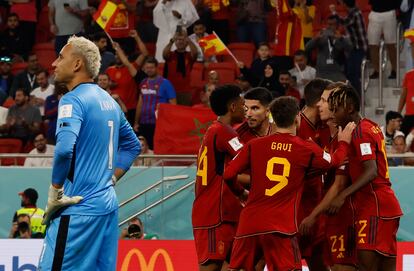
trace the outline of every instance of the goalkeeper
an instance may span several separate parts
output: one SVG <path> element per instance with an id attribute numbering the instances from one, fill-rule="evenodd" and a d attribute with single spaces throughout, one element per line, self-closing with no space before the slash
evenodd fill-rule
<path id="1" fill-rule="evenodd" d="M 107 92 L 96 85 L 93 80 L 98 74 L 101 60 L 99 50 L 92 42 L 82 37 L 72 36 L 52 65 L 55 69 L 55 80 L 66 85 L 70 92 L 63 96 L 59 103 L 56 137 L 57 141 L 52 176 L 52 183 L 49 189 L 48 201 L 43 223 L 48 226 L 39 265 L 39 270 L 115 270 L 116 265 L 118 234 L 118 203 L 113 185 L 129 168 L 141 149 L 140 144 L 118 105 Z"/>

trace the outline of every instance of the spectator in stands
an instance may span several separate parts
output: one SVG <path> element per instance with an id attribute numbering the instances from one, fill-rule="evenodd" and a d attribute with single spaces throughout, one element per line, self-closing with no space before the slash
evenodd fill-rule
<path id="1" fill-rule="evenodd" d="M 97 80 L 97 84 L 103 89 L 109 93 L 114 100 L 118 103 L 121 108 L 121 109 L 125 114 L 128 111 L 125 105 L 118 94 L 112 94 L 112 92 L 110 88 L 110 80 L 109 76 L 105 73 L 101 73 L 100 75 L 99 73 Z"/>
<path id="2" fill-rule="evenodd" d="M 287 96 L 291 96 L 297 99 L 300 104 L 301 99 L 300 92 L 295 88 L 293 86 L 295 82 L 291 75 L 289 71 L 281 71 L 279 74 L 279 82 L 283 88 L 284 90 L 284 95 Z"/>
<path id="3" fill-rule="evenodd" d="M 386 123 L 385 128 L 383 125 L 381 128 L 382 131 L 384 136 L 386 149 L 387 152 L 391 150 L 392 145 L 394 137 L 397 135 L 404 135 L 405 134 L 399 131 L 401 126 L 403 116 L 399 113 L 394 111 L 388 111 L 385 117 Z"/>
<path id="4" fill-rule="evenodd" d="M 9 3 L 11 4 L 10 11 L 12 13 L 16 13 L 19 19 L 20 30 L 24 33 L 21 37 L 25 48 L 25 54 L 31 51 L 34 44 L 35 43 L 36 33 L 37 17 L 36 0 L 10 0 Z"/>
<path id="5" fill-rule="evenodd" d="M 299 90 L 301 98 L 305 97 L 304 96 L 304 88 L 307 83 L 316 78 L 316 70 L 312 67 L 308 65 L 307 66 L 308 61 L 307 57 L 306 52 L 302 50 L 299 50 L 295 52 L 294 57 L 294 61 L 295 67 L 289 71 L 292 77 L 296 77 L 296 85 L 298 90 Z"/>
<path id="6" fill-rule="evenodd" d="M 137 30 L 139 34 L 142 38 L 144 42 L 148 42 L 155 43 L 157 39 L 158 29 L 153 22 L 153 11 L 158 1 L 159 0 L 138 0 L 137 9 L 137 22 L 138 20 Z"/>
<path id="7" fill-rule="evenodd" d="M 208 35 L 206 32 L 206 28 L 204 24 L 201 20 L 197 20 L 193 25 L 193 31 L 194 33 L 189 36 L 189 38 L 196 47 L 197 49 L 197 56 L 196 61 L 202 63 L 217 62 L 216 56 L 212 56 L 206 59 L 204 55 L 203 51 L 199 44 L 199 40 Z"/>
<path id="8" fill-rule="evenodd" d="M 405 20 L 402 21 L 404 30 L 405 29 L 410 29 L 414 28 L 414 18 L 413 14 L 414 10 L 414 6 L 411 0 L 402 0 L 400 7 L 400 9 L 403 15 Z M 413 57 L 411 41 L 410 39 L 405 39 L 403 52 L 404 51 L 406 52 L 405 63 L 405 69 L 407 72 L 412 69 L 414 68 Z"/>
<path id="9" fill-rule="evenodd" d="M 389 75 L 388 79 L 396 79 L 396 45 L 397 33 L 396 29 L 397 25 L 396 11 L 399 7 L 401 1 L 375 0 L 370 0 L 371 7 L 372 9 L 369 15 L 369 20 L 367 32 L 370 52 L 370 56 L 373 66 L 374 72 L 370 75 L 370 79 L 377 79 L 379 76 L 379 46 L 381 37 L 383 35 L 392 68 L 391 74 Z"/>
<path id="10" fill-rule="evenodd" d="M 132 124 L 134 123 L 135 111 L 138 97 L 137 92 L 137 86 L 136 82 L 134 78 L 137 74 L 141 67 L 145 58 L 149 54 L 143 42 L 138 38 L 139 43 L 137 44 L 141 53 L 132 63 L 129 61 L 123 50 L 118 43 L 114 42 L 113 46 L 116 52 L 115 65 L 108 68 L 106 72 L 109 76 L 112 83 L 111 88 L 112 94 L 117 94 L 121 99 L 125 105 L 128 111 L 126 115 L 129 122 Z M 137 35 L 137 32 L 133 29 L 134 35 Z"/>
<path id="11" fill-rule="evenodd" d="M 22 140 L 24 144 L 29 140 L 33 139 L 34 135 L 40 131 L 41 124 L 42 120 L 39 109 L 33 106 L 29 102 L 29 95 L 22 89 L 17 89 L 15 97 L 15 104 L 9 108 L 8 113 L 6 124 L 0 126 L 0 132 L 5 133 L 7 137 L 17 138 Z"/>
<path id="12" fill-rule="evenodd" d="M 193 108 L 211 108 L 209 98 L 211 94 L 217 87 L 219 83 L 219 75 L 217 71 L 213 70 L 209 72 L 208 77 L 208 81 L 200 93 L 200 103 L 198 104 L 193 105 Z"/>
<path id="13" fill-rule="evenodd" d="M 28 57 L 27 62 L 28 65 L 26 69 L 19 73 L 14 77 L 12 85 L 10 91 L 10 96 L 14 98 L 17 89 L 23 89 L 26 93 L 28 96 L 31 92 L 31 91 L 39 86 L 36 79 L 36 73 L 39 71 L 40 67 L 39 62 L 38 64 L 38 59 L 35 53 L 31 53 Z"/>
<path id="14" fill-rule="evenodd" d="M 119 43 L 127 55 L 134 53 L 135 49 L 135 44 L 134 39 L 130 37 L 130 31 L 135 30 L 136 22 L 136 7 L 138 0 L 112 0 L 118 7 L 118 11 L 112 24 L 107 32 L 115 41 Z"/>
<path id="15" fill-rule="evenodd" d="M 258 85 L 260 87 L 266 88 L 266 89 L 270 91 L 274 99 L 275 98 L 285 95 L 285 92 L 282 86 L 279 81 L 279 72 L 277 69 L 276 63 L 272 62 L 269 62 L 265 67 L 264 71 L 264 75 Z"/>
<path id="16" fill-rule="evenodd" d="M 398 107 L 398 112 L 401 113 L 405 106 L 405 113 L 401 127 L 401 131 L 406 135 L 408 135 L 414 127 L 414 70 L 410 70 L 405 74 L 402 86 L 402 92 L 400 96 Z"/>
<path id="17" fill-rule="evenodd" d="M 144 70 L 148 77 L 142 81 L 139 87 L 140 91 L 139 99 L 137 104 L 136 111 L 135 122 L 133 126 L 134 130 L 146 138 L 150 149 L 154 148 L 153 142 L 156 120 L 156 111 L 159 104 L 164 103 L 176 104 L 176 95 L 174 87 L 169 80 L 158 75 L 158 61 L 152 57 L 148 57 L 145 61 L 144 66 Z"/>
<path id="18" fill-rule="evenodd" d="M 308 41 L 312 40 L 313 34 L 313 23 L 315 16 L 316 9 L 314 5 L 307 5 L 307 1 L 305 0 L 295 0 L 294 2 L 294 6 L 292 9 L 296 14 L 300 20 L 301 22 L 302 29 L 302 33 L 304 40 L 304 44 L 306 45 Z"/>
<path id="19" fill-rule="evenodd" d="M 331 5 L 330 7 L 332 14 L 338 16 L 340 23 L 345 26 L 351 40 L 353 46 L 347 58 L 346 65 L 346 74 L 348 79 L 353 87 L 360 93 L 361 89 L 361 64 L 363 60 L 366 56 L 368 51 L 368 43 L 365 25 L 363 17 L 361 12 L 355 4 L 355 0 L 341 0 L 348 14 L 346 18 L 342 18 L 337 15 L 335 6 Z"/>
<path id="20" fill-rule="evenodd" d="M 316 49 L 317 51 L 316 76 L 322 78 L 334 81 L 346 81 L 346 77 L 344 72 L 345 56 L 352 48 L 352 45 L 349 39 L 343 36 L 338 29 L 338 22 L 336 16 L 331 15 L 327 20 L 327 28 L 321 31 L 312 38 L 306 45 L 306 50 L 309 54 Z"/>
<path id="21" fill-rule="evenodd" d="M 13 79 L 14 78 L 12 73 L 11 72 L 11 58 L 6 56 L 1 56 L 0 59 L 0 92 L 2 96 L 5 99 L 0 99 L 0 105 L 2 105 L 9 95 L 10 97 L 10 90 L 12 85 Z"/>
<path id="22" fill-rule="evenodd" d="M 201 5 L 205 7 L 208 11 L 211 18 L 209 22 L 210 28 L 209 30 L 214 31 L 226 45 L 229 41 L 229 32 L 230 26 L 229 22 L 231 18 L 230 7 L 230 1 L 222 0 L 217 1 L 203 0 L 196 0 L 196 6 Z"/>
<path id="23" fill-rule="evenodd" d="M 27 44 L 24 44 L 24 37 L 26 33 L 24 33 L 19 25 L 19 16 L 15 13 L 10 13 L 7 18 L 7 26 L 5 30 L 0 34 L 0 55 L 4 56 L 7 55 L 17 60 L 21 60 L 23 56 L 25 59 L 29 52 Z"/>
<path id="24" fill-rule="evenodd" d="M 252 86 L 247 79 L 243 74 L 240 74 L 236 79 L 235 84 L 242 90 L 242 94 L 243 93 L 249 90 Z"/>
<path id="25" fill-rule="evenodd" d="M 41 69 L 43 70 L 39 70 L 36 74 L 36 80 L 39 87 L 35 88 L 30 94 L 31 96 L 30 100 L 31 104 L 38 107 L 40 111 L 42 118 L 44 115 L 44 107 L 46 98 L 54 93 L 54 86 L 53 84 L 49 84 L 49 74 L 47 70 Z"/>
<path id="26" fill-rule="evenodd" d="M 170 80 L 174 87 L 177 93 L 177 99 L 179 104 L 190 105 L 191 101 L 190 72 L 193 64 L 197 58 L 197 49 L 193 42 L 188 38 L 187 33 L 183 28 L 180 32 L 177 32 L 164 49 L 163 56 L 165 61 L 164 72 L 164 77 Z M 172 51 L 172 46 L 175 45 L 176 49 Z M 190 51 L 186 51 L 188 47 Z"/>
<path id="27" fill-rule="evenodd" d="M 43 235 L 45 234 L 46 226 L 41 224 L 43 219 L 44 211 L 43 209 L 37 207 L 36 202 L 37 204 L 38 194 L 36 190 L 32 188 L 27 188 L 27 189 L 19 193 L 19 195 L 21 198 L 21 206 L 22 208 L 16 211 L 13 217 L 12 224 L 13 222 L 12 230 L 9 232 L 11 233 L 10 238 L 16 238 L 18 235 L 17 228 L 18 216 L 22 214 L 27 214 L 30 218 L 30 228 L 32 232 L 38 232 Z"/>
<path id="28" fill-rule="evenodd" d="M 239 42 L 254 42 L 258 48 L 259 44 L 266 41 L 266 11 L 269 1 L 263 0 L 239 0 L 239 9 L 237 15 L 237 36 Z"/>
<path id="29" fill-rule="evenodd" d="M 196 21 L 199 19 L 197 12 L 191 0 L 159 0 L 153 12 L 154 17 L 154 25 L 159 29 L 158 34 L 156 46 L 156 54 L 155 56 L 158 62 L 164 62 L 164 50 L 169 43 L 175 43 L 170 41 L 175 37 L 177 32 L 181 33 L 184 31 Z"/>
<path id="30" fill-rule="evenodd" d="M 46 154 L 53 155 L 54 153 L 54 147 L 53 145 L 45 144 L 47 143 L 45 135 L 42 133 L 38 133 L 35 137 L 33 141 L 35 148 L 28 153 L 31 154 Z M 29 158 L 31 157 L 25 159 L 24 167 L 52 167 L 53 162 L 53 158 Z"/>
<path id="31" fill-rule="evenodd" d="M 31 219 L 30 215 L 24 213 L 17 215 L 17 221 L 12 223 L 14 224 L 13 225 L 9 235 L 10 238 L 28 239 L 35 238 L 43 238 L 43 234 L 39 232 L 33 232 L 31 228 Z"/>
<path id="32" fill-rule="evenodd" d="M 141 154 L 139 155 L 152 155 L 154 154 L 153 150 L 150 149 L 148 145 L 148 143 L 145 137 L 143 136 L 138 136 L 139 141 L 140 139 L 141 147 Z M 155 164 L 157 160 L 158 159 L 152 158 L 143 158 L 141 157 L 136 160 L 134 164 L 136 166 L 147 166 L 147 167 Z"/>
<path id="33" fill-rule="evenodd" d="M 407 147 L 406 142 L 407 144 L 407 141 L 402 133 L 398 133 L 400 134 L 395 134 L 390 152 L 392 154 L 402 154 L 406 153 Z M 414 164 L 414 158 L 409 157 L 411 158 L 405 157 L 407 158 L 399 157 L 389 157 L 388 160 L 388 165 L 391 166 L 413 166 Z"/>
<path id="34" fill-rule="evenodd" d="M 64 94 L 68 92 L 68 91 L 65 85 L 60 83 L 55 82 L 55 84 L 54 93 L 46 98 L 45 103 L 45 110 L 44 108 L 45 116 L 44 114 L 45 122 L 44 122 L 47 126 L 47 130 L 46 135 L 48 145 L 49 144 L 55 145 L 56 142 L 55 137 L 56 125 L 58 114 L 58 104 L 60 99 Z"/>
<path id="35" fill-rule="evenodd" d="M 121 232 L 120 239 L 139 239 L 144 240 L 142 239 L 149 240 L 155 240 L 159 239 L 157 235 L 155 234 L 148 234 L 144 232 L 144 225 L 139 217 L 133 217 L 128 223 L 128 228 L 124 228 Z"/>
<path id="36" fill-rule="evenodd" d="M 107 39 L 108 39 L 105 33 L 101 31 L 97 33 L 92 36 L 92 39 L 95 44 L 99 49 L 101 56 L 101 66 L 99 71 L 100 73 L 104 73 L 108 67 L 114 64 L 115 62 L 115 55 L 111 52 L 106 50 L 107 46 Z"/>
<path id="37" fill-rule="evenodd" d="M 239 61 L 238 64 L 240 71 L 249 82 L 251 86 L 256 87 L 264 76 L 264 71 L 266 66 L 269 62 L 274 61 L 270 54 L 270 48 L 268 43 L 263 42 L 259 44 L 257 51 L 258 57 L 251 62 L 250 68 L 246 67 L 245 63 Z"/>
<path id="38" fill-rule="evenodd" d="M 50 0 L 48 4 L 49 10 L 49 16 L 50 30 L 55 36 L 55 51 L 57 56 L 61 50 L 66 43 L 70 36 L 75 35 L 80 35 L 83 31 L 83 19 L 89 14 L 88 1 L 86 0 L 74 0 L 68 1 L 54 0 Z"/>

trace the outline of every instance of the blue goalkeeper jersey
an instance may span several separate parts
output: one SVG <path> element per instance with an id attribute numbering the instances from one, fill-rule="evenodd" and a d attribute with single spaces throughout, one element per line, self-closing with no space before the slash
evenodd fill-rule
<path id="1" fill-rule="evenodd" d="M 127 171 L 141 149 L 140 144 L 130 125 L 127 121 L 121 109 L 108 93 L 95 84 L 91 83 L 82 83 L 61 98 L 59 104 L 56 134 L 56 142 L 52 179 L 53 184 L 64 184 L 64 193 L 68 196 L 82 196 L 83 200 L 78 204 L 70 206 L 63 210 L 62 214 L 68 215 L 72 214 L 83 215 L 100 215 L 107 214 L 118 208 L 118 203 L 111 179 L 116 167 Z"/>

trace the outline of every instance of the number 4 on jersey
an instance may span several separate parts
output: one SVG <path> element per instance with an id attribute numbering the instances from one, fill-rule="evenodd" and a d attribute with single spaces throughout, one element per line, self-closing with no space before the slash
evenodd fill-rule
<path id="1" fill-rule="evenodd" d="M 207 170 L 208 166 L 207 155 L 207 146 L 204 146 L 204 148 L 200 155 L 199 156 L 197 171 L 196 175 L 201 177 L 201 184 L 204 186 L 208 185 L 207 184 Z"/>

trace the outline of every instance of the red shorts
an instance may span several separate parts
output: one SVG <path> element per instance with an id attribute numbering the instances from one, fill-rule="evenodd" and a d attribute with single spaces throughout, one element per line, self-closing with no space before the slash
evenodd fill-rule
<path id="1" fill-rule="evenodd" d="M 233 246 L 229 268 L 231 270 L 233 269 L 238 270 L 242 269 L 247 270 L 255 270 L 255 266 L 260 259 L 264 257 L 268 271 L 285 271 L 297 269 L 302 269 L 300 252 L 297 241 L 297 238 L 293 236 L 289 236 L 276 233 L 268 233 L 270 234 L 265 234 L 239 238 L 235 239 Z"/>
<path id="2" fill-rule="evenodd" d="M 357 262 L 357 259 L 355 243 L 355 239 L 354 216 L 352 208 L 348 200 L 340 210 L 339 213 L 334 216 L 326 216 L 326 238 L 327 240 L 326 253 L 329 264 L 331 266 L 335 264 L 347 265 L 351 265 L 356 266 Z"/>
<path id="3" fill-rule="evenodd" d="M 193 231 L 196 248 L 198 259 L 199 264 L 203 264 L 211 260 L 217 260 L 224 261 L 228 260 L 231 250 L 237 228 L 237 224 L 229 223 L 224 223 L 216 227 L 207 229 L 194 229 Z"/>
<path id="4" fill-rule="evenodd" d="M 385 256 L 396 257 L 397 251 L 397 245 L 396 236 L 399 226 L 399 218 L 391 219 L 382 219 L 378 217 L 374 216 L 368 217 L 359 217 L 357 221 L 355 222 L 356 226 L 356 242 L 358 250 L 373 250 Z"/>

